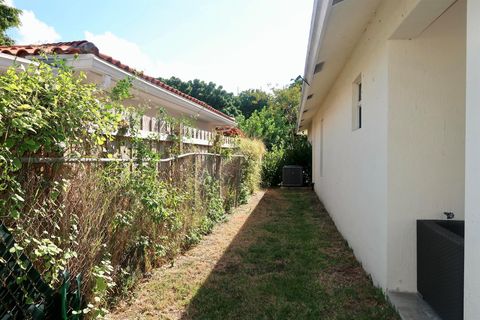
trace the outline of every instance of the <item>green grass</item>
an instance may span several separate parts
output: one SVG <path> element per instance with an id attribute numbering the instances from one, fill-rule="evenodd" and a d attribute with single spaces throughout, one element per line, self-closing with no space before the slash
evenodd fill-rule
<path id="1" fill-rule="evenodd" d="M 198 290 L 183 315 L 183 319 L 361 319 L 400 319 L 379 288 L 375 288 L 336 229 L 330 218 L 316 198 L 313 192 L 305 190 L 270 190 L 251 215 L 205 282 Z"/>

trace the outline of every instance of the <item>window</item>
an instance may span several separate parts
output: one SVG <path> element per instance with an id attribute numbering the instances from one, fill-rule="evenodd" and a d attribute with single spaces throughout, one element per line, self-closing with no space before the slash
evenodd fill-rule
<path id="1" fill-rule="evenodd" d="M 353 130 L 361 129 L 362 127 L 362 115 L 363 117 L 362 111 L 363 103 L 362 105 L 363 92 L 362 83 L 362 79 L 361 75 L 359 75 L 353 84 L 353 92 L 352 121 L 352 126 Z"/>
<path id="2" fill-rule="evenodd" d="M 320 177 L 323 177 L 324 173 L 324 119 L 321 120 L 320 133 L 320 173 Z"/>

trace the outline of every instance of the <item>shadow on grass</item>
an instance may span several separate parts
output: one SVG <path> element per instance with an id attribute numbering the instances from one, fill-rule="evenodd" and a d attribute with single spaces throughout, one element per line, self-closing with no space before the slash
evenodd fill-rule
<path id="1" fill-rule="evenodd" d="M 336 229 L 333 223 L 314 193 L 309 190 L 293 190 L 273 189 L 268 191 L 245 223 L 202 286 L 196 293 L 182 316 L 182 319 L 363 319 L 399 319 L 393 308 L 388 304 L 381 291 L 375 288 Z"/>

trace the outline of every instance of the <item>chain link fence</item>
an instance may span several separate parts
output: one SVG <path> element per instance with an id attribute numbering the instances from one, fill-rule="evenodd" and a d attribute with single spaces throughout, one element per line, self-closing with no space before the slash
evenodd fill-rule
<path id="1" fill-rule="evenodd" d="M 225 212 L 238 205 L 241 196 L 242 168 L 244 160 L 242 156 L 222 157 L 216 154 L 194 152 L 152 163 L 140 163 L 127 159 L 80 159 L 46 158 L 26 159 L 20 174 L 20 181 L 25 191 L 24 210 L 20 217 L 11 217 L 8 212 L 0 213 L 0 264 L 2 287 L 0 295 L 0 319 L 49 318 L 49 309 L 58 312 L 53 318 L 62 318 L 58 315 L 80 317 L 77 313 L 87 313 L 89 318 L 94 312 L 101 313 L 106 304 L 114 302 L 115 297 L 121 297 L 141 276 L 155 267 L 171 261 L 176 255 L 198 241 L 198 237 L 208 232 L 208 223 L 220 220 L 212 214 L 217 209 L 211 205 L 220 202 Z"/>

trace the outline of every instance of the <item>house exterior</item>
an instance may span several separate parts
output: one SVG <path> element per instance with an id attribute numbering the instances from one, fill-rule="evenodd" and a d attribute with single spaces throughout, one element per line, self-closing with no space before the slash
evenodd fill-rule
<path id="1" fill-rule="evenodd" d="M 236 128 L 235 119 L 205 103 L 174 88 L 169 86 L 153 77 L 143 74 L 113 58 L 101 53 L 93 43 L 86 41 L 74 41 L 36 45 L 0 46 L 0 70 L 4 70 L 14 63 L 26 65 L 33 62 L 32 59 L 53 59 L 53 57 L 64 60 L 66 64 L 72 66 L 74 70 L 84 72 L 88 81 L 96 84 L 100 87 L 107 90 L 113 87 L 117 81 L 129 77 L 133 77 L 132 90 L 132 98 L 126 101 L 125 104 L 135 106 L 144 114 L 141 123 L 142 131 L 147 135 L 151 132 L 160 131 L 158 117 L 161 109 L 174 118 L 184 118 L 192 120 L 193 126 L 186 128 L 184 142 L 208 147 L 212 142 L 214 132 L 217 128 L 221 128 L 223 133 L 227 128 Z M 167 140 L 168 133 L 160 136 Z M 226 138 L 227 143 L 232 139 Z"/>
<path id="2" fill-rule="evenodd" d="M 302 100 L 298 119 L 298 130 L 307 132 L 313 148 L 313 179 L 316 192 L 330 213 L 335 223 L 374 282 L 386 291 L 416 292 L 416 219 L 445 219 L 444 212 L 455 212 L 455 219 L 465 220 L 465 284 L 464 295 L 465 319 L 479 319 L 480 313 L 480 154 L 480 0 L 316 0 L 314 6 L 305 70 Z"/>

